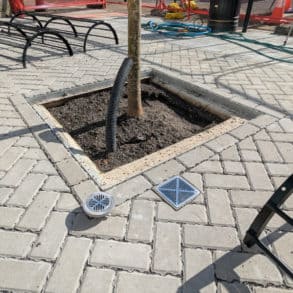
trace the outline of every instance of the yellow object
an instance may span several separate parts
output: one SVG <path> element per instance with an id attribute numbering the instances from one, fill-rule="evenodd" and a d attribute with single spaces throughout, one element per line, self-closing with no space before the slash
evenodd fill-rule
<path id="1" fill-rule="evenodd" d="M 186 0 L 185 2 L 184 0 L 185 7 L 188 8 L 190 7 L 192 9 L 197 9 L 198 8 L 197 3 L 193 0 Z"/>
<path id="2" fill-rule="evenodd" d="M 183 19 L 184 17 L 184 13 L 182 12 L 167 12 L 165 16 L 165 19 Z"/>
<path id="3" fill-rule="evenodd" d="M 181 9 L 181 8 L 178 3 L 174 2 L 172 3 L 170 3 L 167 8 L 169 12 L 170 11 L 175 12 L 177 11 L 180 11 Z"/>

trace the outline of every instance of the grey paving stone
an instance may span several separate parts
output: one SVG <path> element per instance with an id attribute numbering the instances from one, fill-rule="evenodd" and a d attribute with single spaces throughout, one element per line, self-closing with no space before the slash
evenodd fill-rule
<path id="1" fill-rule="evenodd" d="M 89 251 L 92 241 L 88 239 L 82 238 L 78 238 L 68 237 L 66 243 L 58 260 L 52 275 L 50 277 L 46 288 L 46 292 L 62 292 L 67 293 L 75 292 L 79 286 L 79 280 L 83 272 L 83 268 L 89 255 Z M 68 272 L 65 275 L 64 272 Z"/>
<path id="2" fill-rule="evenodd" d="M 236 146 L 234 145 L 225 150 L 221 152 L 221 156 L 223 161 L 227 160 L 234 161 L 240 161 L 240 157 Z"/>
<path id="3" fill-rule="evenodd" d="M 80 291 L 82 293 L 102 292 L 105 293 L 112 293 L 113 289 L 115 275 L 115 271 L 114 271 L 107 269 L 99 269 L 91 267 L 87 267 L 85 274 L 85 278 L 82 283 Z"/>
<path id="4" fill-rule="evenodd" d="M 171 222 L 186 222 L 202 224 L 207 224 L 207 213 L 206 208 L 202 205 L 189 204 L 177 211 L 176 211 L 166 203 L 163 202 L 158 204 L 158 217 L 157 215 L 158 220 L 163 220 Z"/>
<path id="5" fill-rule="evenodd" d="M 135 177 L 123 183 L 119 184 L 107 191 L 109 193 L 114 195 L 115 197 L 115 201 L 116 205 L 118 205 L 140 194 L 141 194 L 148 189 L 150 189 L 152 186 L 142 175 Z"/>
<path id="6" fill-rule="evenodd" d="M 240 244 L 237 235 L 236 229 L 229 227 L 206 226 L 200 225 L 193 225 L 186 224 L 184 227 L 184 246 L 190 246 L 200 248 L 221 249 L 225 250 L 234 249 Z"/>
<path id="7" fill-rule="evenodd" d="M 151 190 L 147 190 L 147 191 L 138 196 L 137 199 L 145 199 L 155 201 L 160 201 L 162 200 L 158 194 Z"/>
<path id="8" fill-rule="evenodd" d="M 0 187 L 0 204 L 2 204 L 7 200 L 14 190 L 12 188 Z"/>
<path id="9" fill-rule="evenodd" d="M 250 287 L 248 284 L 235 282 L 231 283 L 223 282 L 218 282 L 218 293 L 230 293 L 234 292 L 241 293 L 250 293 L 254 292 Z"/>
<path id="10" fill-rule="evenodd" d="M 23 126 L 21 127 L 25 126 L 24 122 L 21 119 L 17 118 L 1 118 L 0 116 L 0 121 L 1 125 L 14 126 Z"/>
<path id="11" fill-rule="evenodd" d="M 13 106 L 8 104 L 9 105 L 1 104 L 0 106 L 0 110 L 3 111 L 15 111 L 14 107 Z"/>
<path id="12" fill-rule="evenodd" d="M 0 117 L 9 118 L 19 118 L 19 117 L 18 113 L 11 111 L 0 111 Z"/>
<path id="13" fill-rule="evenodd" d="M 76 195 L 78 200 L 81 202 L 85 201 L 89 196 L 91 193 L 98 192 L 99 190 L 98 186 L 93 183 L 93 181 L 89 180 L 82 182 L 81 183 L 74 186 L 73 189 L 73 190 Z"/>
<path id="14" fill-rule="evenodd" d="M 220 156 L 217 154 L 209 158 L 210 161 L 220 161 Z"/>
<path id="15" fill-rule="evenodd" d="M 259 208 L 263 206 L 270 197 L 271 197 L 272 193 L 271 191 L 255 191 L 235 190 L 231 190 L 231 198 L 234 205 L 242 207 L 254 207 Z"/>
<path id="16" fill-rule="evenodd" d="M 248 137 L 246 138 L 239 143 L 239 145 L 240 149 L 244 150 L 245 149 L 252 150 L 256 150 L 256 147 L 254 141 L 253 142 L 252 137 Z"/>
<path id="17" fill-rule="evenodd" d="M 88 177 L 87 175 L 78 163 L 72 158 L 64 160 L 56 164 L 59 171 L 65 179 L 69 185 L 70 186 L 75 185 L 87 179 Z"/>
<path id="18" fill-rule="evenodd" d="M 17 138 L 18 137 L 10 137 L 4 138 L 5 137 L 1 138 L 0 143 L 0 155 L 2 155 L 4 153 L 16 142 Z M 1 132 L 2 136 L 4 133 L 5 132 L 1 129 L 2 130 Z"/>
<path id="19" fill-rule="evenodd" d="M 35 239 L 37 235 L 30 233 L 24 233 L 12 231 L 0 230 L 0 255 L 4 256 L 21 257 L 25 257 L 31 248 L 32 243 Z M 13 243 L 18 245 L 12 245 Z"/>
<path id="20" fill-rule="evenodd" d="M 236 208 L 233 210 L 235 210 L 237 221 L 241 238 L 242 239 L 243 239 L 248 229 L 252 223 L 254 219 L 257 215 L 258 213 L 256 209 L 248 208 Z"/>
<path id="21" fill-rule="evenodd" d="M 0 170 L 4 171 L 8 171 L 20 157 L 24 154 L 27 149 L 26 148 L 18 147 L 12 147 L 6 151 L 2 156 L 0 159 Z"/>
<path id="22" fill-rule="evenodd" d="M 155 203 L 147 200 L 135 200 L 132 207 L 127 234 L 127 240 L 134 241 L 151 242 L 153 237 L 153 227 L 155 211 Z"/>
<path id="23" fill-rule="evenodd" d="M 234 280 L 245 282 L 251 282 L 264 285 L 269 284 L 282 285 L 282 277 L 279 271 L 275 265 L 265 256 L 260 254 L 254 254 L 231 252 L 224 253 L 224 252 L 217 251 L 216 254 L 217 259 L 215 265 L 216 276 L 222 280 L 229 282 L 236 281 Z"/>
<path id="24" fill-rule="evenodd" d="M 181 283 L 179 278 L 168 276 L 161 276 L 149 274 L 119 272 L 118 274 L 117 289 L 117 293 L 139 292 L 143 292 L 154 293 L 161 292 L 176 293 L 178 288 L 179 288 Z"/>
<path id="25" fill-rule="evenodd" d="M 256 146 L 257 144 L 260 153 L 264 161 L 269 162 L 281 162 L 283 161 L 275 145 L 270 141 L 256 141 Z"/>
<path id="26" fill-rule="evenodd" d="M 250 124 L 246 124 L 236 129 L 231 131 L 230 133 L 234 136 L 241 140 L 244 139 L 244 138 L 256 133 L 259 129 L 259 128 L 254 126 Z"/>
<path id="27" fill-rule="evenodd" d="M 9 204 L 17 206 L 26 207 L 32 202 L 33 198 L 38 192 L 42 186 L 47 177 L 46 175 L 42 174 L 29 174 L 22 182 L 20 185 L 15 191 L 11 197 L 8 201 L 8 205 Z"/>
<path id="28" fill-rule="evenodd" d="M 50 159 L 55 163 L 64 160 L 71 157 L 70 156 L 70 155 L 63 145 L 61 144 L 50 130 L 48 127 L 48 129 L 37 132 L 38 138 L 37 136 L 38 140 L 45 150 Z"/>
<path id="29" fill-rule="evenodd" d="M 225 135 L 222 135 L 217 138 L 212 140 L 205 144 L 214 151 L 216 152 L 220 152 L 225 149 L 232 145 L 234 145 L 237 141 L 235 138 L 227 134 L 223 134 Z"/>
<path id="30" fill-rule="evenodd" d="M 285 142 L 291 142 L 292 144 L 293 140 L 293 133 L 277 133 L 271 132 L 270 134 L 272 138 L 272 140 L 276 141 Z"/>
<path id="31" fill-rule="evenodd" d="M 115 239 L 119 240 L 123 239 L 125 234 L 127 219 L 120 217 L 108 217 L 105 219 L 90 219 L 83 213 L 79 213 L 74 220 L 72 229 L 71 233 L 78 236 L 99 237 Z"/>
<path id="32" fill-rule="evenodd" d="M 182 177 L 187 180 L 187 181 L 193 185 L 199 190 L 202 192 L 203 190 L 203 184 L 202 175 L 200 174 L 189 172 L 187 172 L 182 174 Z M 197 198 L 202 196 L 200 195 Z"/>
<path id="33" fill-rule="evenodd" d="M 1 228 L 12 229 L 18 221 L 20 217 L 24 211 L 24 209 L 13 207 L 8 207 L 0 206 L 0 226 Z"/>
<path id="34" fill-rule="evenodd" d="M 266 166 L 269 171 L 270 174 L 274 176 L 283 176 L 287 177 L 291 174 L 293 173 L 293 164 L 289 164 L 271 163 L 267 163 Z"/>
<path id="35" fill-rule="evenodd" d="M 32 148 L 30 149 L 25 153 L 23 157 L 26 158 L 38 160 L 46 160 L 47 158 L 42 150 L 38 148 Z"/>
<path id="36" fill-rule="evenodd" d="M 266 129 L 263 129 L 257 133 L 253 136 L 255 140 L 258 140 L 271 141 L 271 138 L 265 130 Z"/>
<path id="37" fill-rule="evenodd" d="M 293 132 L 293 121 L 290 119 L 288 118 L 284 118 L 280 120 L 279 121 L 280 126 L 285 130 L 283 131 L 289 132 Z"/>
<path id="38" fill-rule="evenodd" d="M 209 174 L 205 174 L 204 176 L 206 185 L 208 187 L 222 188 L 231 189 L 250 189 L 248 182 L 245 176 L 233 175 L 210 174 Z"/>
<path id="39" fill-rule="evenodd" d="M 68 193 L 62 193 L 60 196 L 60 197 L 55 208 L 56 210 L 61 211 L 72 211 L 77 209 L 80 208 L 80 205 L 72 194 Z"/>
<path id="40" fill-rule="evenodd" d="M 223 170 L 220 162 L 218 161 L 205 161 L 198 165 L 194 168 L 190 170 L 191 172 L 204 173 L 223 173 Z"/>
<path id="41" fill-rule="evenodd" d="M 277 122 L 275 123 L 274 123 L 266 127 L 266 129 L 270 132 L 284 132 L 283 128 L 282 128 L 278 122 Z"/>
<path id="42" fill-rule="evenodd" d="M 56 170 L 52 164 L 47 160 L 41 160 L 40 162 L 39 160 L 33 169 L 32 172 L 37 173 L 41 173 L 51 175 L 58 175 L 57 171 Z"/>
<path id="43" fill-rule="evenodd" d="M 46 225 L 42 231 L 36 243 L 33 248 L 31 253 L 31 257 L 36 258 L 50 260 L 55 260 L 57 257 L 61 246 L 64 240 L 68 230 L 66 223 L 69 222 L 69 218 L 70 218 L 68 213 L 52 212 L 48 221 Z"/>
<path id="44" fill-rule="evenodd" d="M 201 147 L 197 147 L 197 148 L 185 153 L 177 158 L 180 161 L 186 166 L 190 168 L 190 167 L 194 167 L 197 164 L 202 162 L 206 160 L 210 157 L 213 156 L 214 153 L 205 147 L 203 146 L 199 146 Z"/>
<path id="45" fill-rule="evenodd" d="M 162 223 L 158 222 L 156 226 L 156 234 L 154 252 L 153 263 L 152 270 L 155 272 L 159 272 L 165 274 L 167 273 L 180 274 L 182 269 L 181 254 L 181 245 L 180 225 L 173 223 Z M 172 251 L 172 254 L 169 253 Z"/>
<path id="46" fill-rule="evenodd" d="M 148 271 L 150 266 L 150 260 L 151 248 L 149 245 L 138 243 L 121 242 L 109 240 L 103 240 L 99 239 L 95 241 L 95 246 L 91 255 L 90 264 L 97 266 L 107 266 L 125 269 L 136 269 L 142 271 Z"/>
<path id="47" fill-rule="evenodd" d="M 10 186 L 15 187 L 17 187 L 21 181 L 27 174 L 32 168 L 35 163 L 35 161 L 30 159 L 21 159 L 16 162 L 16 163 L 6 174 L 0 181 L 0 185 Z"/>
<path id="48" fill-rule="evenodd" d="M 128 217 L 129 213 L 130 215 L 130 210 L 131 202 L 129 201 L 126 202 L 116 207 L 112 210 L 110 214 L 113 216 L 121 216 Z"/>
<path id="49" fill-rule="evenodd" d="M 39 146 L 36 140 L 32 137 L 22 137 L 16 142 L 15 146 L 28 147 L 35 148 L 39 148 Z"/>
<path id="50" fill-rule="evenodd" d="M 144 173 L 154 184 L 158 184 L 171 177 L 176 175 L 185 170 L 185 167 L 181 164 L 179 163 L 175 160 L 171 160 L 154 168 Z"/>
<path id="51" fill-rule="evenodd" d="M 231 207 L 230 202 L 227 191 L 219 189 L 208 189 L 207 192 L 208 204 L 210 219 L 212 224 L 217 225 L 235 225 Z"/>
<path id="52" fill-rule="evenodd" d="M 292 226 L 283 220 L 279 215 L 275 214 L 274 215 L 270 221 L 268 222 L 267 227 L 269 230 L 274 231 L 278 230 L 292 232 Z M 293 211 L 285 211 L 288 215 L 288 216 L 292 218 L 293 216 Z"/>
<path id="53" fill-rule="evenodd" d="M 269 177 L 262 163 L 254 163 L 250 162 L 252 163 L 245 163 L 246 171 L 247 169 L 247 174 L 253 188 L 254 189 L 259 190 L 257 189 L 264 190 L 274 190 Z"/>
<path id="54" fill-rule="evenodd" d="M 275 117 L 268 115 L 262 115 L 258 116 L 258 117 L 251 120 L 250 119 L 250 123 L 259 127 L 266 127 L 266 126 L 271 124 L 275 122 L 277 120 L 276 117 Z"/>
<path id="55" fill-rule="evenodd" d="M 278 142 L 276 144 L 280 152 L 286 163 L 293 163 L 293 144 L 288 143 L 284 143 Z"/>
<path id="56" fill-rule="evenodd" d="M 275 188 L 276 189 L 280 187 L 282 183 L 283 184 L 284 183 L 288 176 L 284 177 L 277 177 L 273 176 L 272 178 L 271 176 L 271 180 Z"/>
<path id="57" fill-rule="evenodd" d="M 60 193 L 53 192 L 41 191 L 36 196 L 34 200 L 25 213 L 21 220 L 17 225 L 17 229 L 23 229 L 27 230 L 40 231 L 44 225 L 46 220 L 57 201 Z"/>
<path id="58" fill-rule="evenodd" d="M 215 279 L 214 272 L 212 256 L 211 252 L 207 250 L 197 249 L 190 249 L 188 248 L 184 250 L 184 281 L 182 287 L 182 293 L 201 292 L 212 293 L 212 292 L 216 293 L 217 292 Z"/>
<path id="59" fill-rule="evenodd" d="M 42 188 L 44 190 L 52 191 L 65 192 L 70 192 L 70 191 L 69 187 L 68 187 L 60 176 L 56 176 L 52 175 L 53 176 L 49 176 L 44 185 Z"/>
<path id="60" fill-rule="evenodd" d="M 234 174 L 245 175 L 245 171 L 241 162 L 225 161 L 223 163 L 224 169 L 226 174 Z"/>
<path id="61" fill-rule="evenodd" d="M 1 287 L 7 290 L 15 290 L 31 292 L 40 292 L 44 285 L 51 268 L 51 264 L 43 262 L 36 262 L 24 260 L 8 259 L 9 258 L 3 259 L 0 258 L 0 270 L 1 272 L 0 277 L 0 281 Z"/>
<path id="62" fill-rule="evenodd" d="M 241 150 L 241 156 L 243 160 L 243 161 L 248 162 L 252 161 L 255 162 L 261 162 L 262 160 L 258 152 L 254 150 Z"/>

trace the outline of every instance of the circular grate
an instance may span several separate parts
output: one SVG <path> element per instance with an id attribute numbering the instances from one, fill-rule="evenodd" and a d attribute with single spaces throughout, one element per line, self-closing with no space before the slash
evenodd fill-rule
<path id="1" fill-rule="evenodd" d="M 114 200 L 113 196 L 103 192 L 98 192 L 91 194 L 84 203 L 83 206 L 84 211 L 88 216 L 93 217 L 101 217 L 107 215 L 112 209 L 114 205 Z"/>

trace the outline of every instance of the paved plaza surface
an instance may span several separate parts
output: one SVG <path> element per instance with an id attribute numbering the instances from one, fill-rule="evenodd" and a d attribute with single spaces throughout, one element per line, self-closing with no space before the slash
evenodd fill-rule
<path id="1" fill-rule="evenodd" d="M 86 54 L 78 51 L 70 58 L 64 51 L 57 55 L 53 51 L 29 49 L 28 69 L 23 69 L 20 61 L 21 51 L 1 44 L 0 51 L 0 286 L 0 292 L 113 292 L 117 293 L 144 292 L 148 293 L 167 292 L 221 292 L 288 293 L 293 291 L 293 282 L 257 248 L 248 248 L 242 243 L 245 232 L 262 206 L 277 188 L 293 171 L 293 78 L 292 55 L 256 44 L 236 44 L 212 37 L 177 39 L 142 30 L 142 70 L 146 71 L 155 68 L 179 77 L 234 101 L 260 111 L 258 116 L 240 126 L 164 163 L 105 190 L 121 199 L 122 204 L 115 208 L 109 217 L 98 220 L 89 220 L 81 210 L 77 198 L 83 199 L 92 192 L 102 189 L 76 161 L 34 109 L 33 102 L 48 95 L 62 95 L 114 78 L 122 61 L 127 55 L 127 17 L 115 16 L 108 20 L 118 32 L 120 45 L 90 47 Z M 193 202 L 176 212 L 154 192 L 154 186 L 175 175 L 180 175 L 201 190 L 200 196 Z M 293 229 L 285 224 L 278 216 L 274 216 L 261 236 L 267 247 L 293 267 Z M 284 36 L 273 35 L 271 31 L 249 30 L 247 37 L 278 45 L 283 44 Z M 289 215 L 293 216 L 293 197 L 282 206 Z M 288 46 L 293 46 L 293 40 L 289 39 Z M 143 22 L 152 19 L 144 17 Z"/>

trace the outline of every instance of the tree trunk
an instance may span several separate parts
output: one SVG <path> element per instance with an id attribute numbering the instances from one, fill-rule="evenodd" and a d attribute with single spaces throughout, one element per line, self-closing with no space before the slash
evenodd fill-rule
<path id="1" fill-rule="evenodd" d="M 133 61 L 133 66 L 130 72 L 128 80 L 128 88 L 127 86 L 128 94 L 128 116 L 140 117 L 143 113 L 141 97 L 140 67 L 140 47 L 141 29 L 140 25 L 141 21 L 141 0 L 128 0 L 128 55 Z"/>

